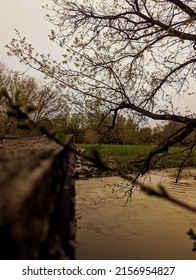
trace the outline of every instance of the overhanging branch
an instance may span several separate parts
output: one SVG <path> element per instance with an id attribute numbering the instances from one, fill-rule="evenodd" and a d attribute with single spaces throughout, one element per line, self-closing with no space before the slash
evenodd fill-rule
<path id="1" fill-rule="evenodd" d="M 187 14 L 191 17 L 194 17 L 196 20 L 196 15 L 195 11 L 188 6 L 186 4 L 179 0 L 168 0 L 168 2 L 170 2 L 177 6 Z"/>
<path id="2" fill-rule="evenodd" d="M 114 112 L 113 124 L 115 124 L 115 122 L 117 115 L 118 111 L 124 109 L 130 109 L 140 114 L 150 118 L 154 120 L 158 120 L 173 121 L 186 124 L 191 124 L 192 129 L 193 128 L 196 128 L 196 119 L 192 118 L 190 118 L 178 115 L 162 114 L 157 114 L 149 111 L 145 109 L 135 105 L 132 103 L 126 103 L 122 102 L 118 107 L 113 110 Z"/>

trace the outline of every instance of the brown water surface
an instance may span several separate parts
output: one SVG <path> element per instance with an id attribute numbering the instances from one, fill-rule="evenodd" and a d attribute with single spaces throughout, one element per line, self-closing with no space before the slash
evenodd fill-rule
<path id="1" fill-rule="evenodd" d="M 128 197 L 120 198 L 124 193 L 118 184 L 124 187 L 123 190 L 127 190 L 127 183 L 122 178 L 116 177 L 108 177 L 106 178 L 95 178 L 87 180 L 78 180 L 76 183 L 76 206 L 77 226 L 78 228 L 76 236 L 77 247 L 76 254 L 77 259 L 95 259 L 100 260 L 113 259 L 147 259 L 185 259 L 196 259 L 196 252 L 191 251 L 193 242 L 186 233 L 190 227 L 196 231 L 196 215 L 175 205 L 163 200 L 148 196 L 137 189 L 133 194 L 131 202 L 126 203 Z M 166 187 L 169 193 L 193 206 L 196 205 L 196 182 L 193 176 L 184 176 L 178 184 L 175 183 L 174 170 L 167 172 L 154 172 L 150 177 L 146 178 L 146 182 L 151 182 L 156 185 L 161 180 L 162 184 Z M 196 170 L 191 170 L 192 174 L 196 175 Z"/>

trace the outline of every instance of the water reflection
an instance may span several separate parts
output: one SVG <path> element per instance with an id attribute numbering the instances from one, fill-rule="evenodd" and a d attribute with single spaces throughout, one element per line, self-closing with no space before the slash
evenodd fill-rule
<path id="1" fill-rule="evenodd" d="M 126 188 L 126 184 L 120 177 L 110 177 L 108 178 L 98 178 L 87 180 L 80 180 L 76 182 L 77 204 L 76 202 L 77 222 L 78 229 L 76 238 L 77 242 L 77 259 L 176 259 L 196 259 L 196 252 L 191 252 L 192 242 L 186 233 L 191 226 L 196 231 L 196 215 L 166 201 L 152 197 L 146 195 L 137 189 L 133 194 L 131 202 L 125 205 L 127 197 L 118 199 L 121 193 L 119 191 L 119 184 L 124 184 L 123 192 Z M 146 179 L 156 185 L 161 179 L 162 183 L 172 195 L 194 206 L 196 199 L 196 182 L 192 176 L 183 177 L 180 183 L 176 184 L 173 170 L 163 175 L 163 172 L 156 172 Z"/>

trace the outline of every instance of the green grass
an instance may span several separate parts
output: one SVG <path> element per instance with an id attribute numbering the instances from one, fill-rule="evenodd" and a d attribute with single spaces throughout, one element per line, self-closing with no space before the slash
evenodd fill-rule
<path id="1" fill-rule="evenodd" d="M 152 149 L 153 150 L 156 146 L 140 145 L 114 145 L 110 144 L 106 145 L 105 144 L 101 145 L 81 144 L 77 145 L 84 149 L 87 156 L 91 156 L 94 149 L 97 150 L 102 161 L 108 166 L 112 168 L 120 170 L 123 172 L 133 172 L 141 170 L 141 163 L 136 163 L 144 159 L 145 159 Z M 169 150 L 168 154 L 157 163 L 154 168 L 166 168 L 179 167 L 182 162 L 187 156 L 189 152 L 185 147 L 173 147 Z M 192 154 L 186 162 L 186 166 L 196 166 L 196 149 L 194 149 Z"/>

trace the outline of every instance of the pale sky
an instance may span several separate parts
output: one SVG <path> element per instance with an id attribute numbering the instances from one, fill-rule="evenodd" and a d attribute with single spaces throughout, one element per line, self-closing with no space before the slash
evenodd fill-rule
<path id="1" fill-rule="evenodd" d="M 52 27 L 44 18 L 46 12 L 41 6 L 51 2 L 48 0 L 1 0 L 0 3 L 0 61 L 6 63 L 8 67 L 14 70 L 25 71 L 27 68 L 23 64 L 19 63 L 18 59 L 13 57 L 8 57 L 6 54 L 7 51 L 4 44 L 8 44 L 12 38 L 16 37 L 15 33 L 15 29 L 19 30 L 22 36 L 27 37 L 27 41 L 32 44 L 37 52 L 46 53 L 50 52 L 54 58 L 59 57 L 59 50 L 49 41 L 48 36 L 49 32 Z M 196 92 L 193 96 L 188 96 L 183 97 L 176 101 L 178 107 L 182 110 L 187 106 L 191 111 L 192 113 L 196 113 Z M 195 91 L 196 84 L 193 80 L 190 91 Z M 39 74 L 31 70 L 27 72 L 29 75 L 33 75 L 38 76 Z"/>
<path id="2" fill-rule="evenodd" d="M 48 52 L 52 51 L 52 44 L 49 40 L 47 36 L 52 26 L 46 21 L 44 17 L 46 12 L 42 7 L 42 5 L 46 4 L 49 0 L 4 0 L 6 1 L 1 0 L 0 3 L 0 60 L 8 65 L 11 69 L 16 70 L 20 70 L 25 68 L 16 58 L 11 57 L 11 58 L 6 55 L 7 50 L 4 46 L 11 41 L 12 38 L 16 37 L 15 29 L 18 29 L 23 37 L 27 37 L 27 41 L 33 45 L 39 52 Z"/>

